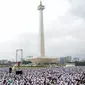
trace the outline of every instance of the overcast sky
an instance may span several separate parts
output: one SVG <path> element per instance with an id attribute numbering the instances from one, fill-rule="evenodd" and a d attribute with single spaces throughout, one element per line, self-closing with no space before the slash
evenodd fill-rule
<path id="1" fill-rule="evenodd" d="M 44 22 L 45 40 L 45 48 L 46 56 L 55 57 L 71 56 L 74 57 L 81 57 L 81 58 L 85 57 L 85 0 L 43 0 L 43 4 L 45 5 L 44 16 Z M 17 48 L 22 48 L 24 51 L 24 56 L 39 56 L 39 10 L 38 12 L 37 7 L 39 4 L 39 0 L 0 0 L 0 59 L 15 59 L 15 53 Z"/>

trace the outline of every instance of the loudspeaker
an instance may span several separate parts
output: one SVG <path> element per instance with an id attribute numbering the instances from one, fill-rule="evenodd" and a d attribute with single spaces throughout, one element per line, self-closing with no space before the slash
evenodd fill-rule
<path id="1" fill-rule="evenodd" d="M 9 73 L 12 73 L 12 68 L 10 66 L 9 70 Z"/>
<path id="2" fill-rule="evenodd" d="M 21 74 L 22 74 L 22 71 L 16 71 L 16 75 Z"/>

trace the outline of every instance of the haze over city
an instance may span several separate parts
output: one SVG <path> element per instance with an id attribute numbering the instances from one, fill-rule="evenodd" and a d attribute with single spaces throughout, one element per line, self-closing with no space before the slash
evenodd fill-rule
<path id="1" fill-rule="evenodd" d="M 46 56 L 55 57 L 70 56 L 75 57 L 79 57 L 83 58 L 85 55 L 85 47 L 84 49 L 85 43 L 85 28 L 84 30 L 85 24 L 84 25 L 85 21 L 85 0 L 43 0 L 43 4 L 45 5 L 44 16 L 44 24 L 45 42 L 45 52 Z M 24 52 L 24 56 L 39 56 L 39 10 L 38 12 L 37 7 L 39 4 L 39 0 L 18 0 L 11 1 L 13 0 L 1 0 L 0 3 L 0 59 L 15 59 L 15 53 L 17 48 L 22 48 Z"/>

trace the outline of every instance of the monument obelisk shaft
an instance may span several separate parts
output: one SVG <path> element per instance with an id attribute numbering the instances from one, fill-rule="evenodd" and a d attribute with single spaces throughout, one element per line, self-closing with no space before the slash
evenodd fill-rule
<path id="1" fill-rule="evenodd" d="M 39 4 L 38 9 L 40 13 L 40 56 L 43 57 L 45 56 L 45 52 L 44 41 L 44 34 L 43 21 L 43 11 L 45 8 L 42 4 L 41 0 L 40 2 L 40 6 Z"/>

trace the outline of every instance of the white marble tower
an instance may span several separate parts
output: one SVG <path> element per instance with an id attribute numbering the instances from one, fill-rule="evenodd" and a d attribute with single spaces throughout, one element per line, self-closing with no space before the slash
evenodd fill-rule
<path id="1" fill-rule="evenodd" d="M 40 6 L 39 4 L 38 9 L 40 14 L 40 18 L 39 16 L 40 20 L 39 23 L 40 21 L 40 57 L 44 57 L 45 56 L 45 52 L 44 41 L 44 32 L 43 19 L 43 11 L 45 8 L 43 4 L 42 6 L 42 1 L 40 1 Z"/>

